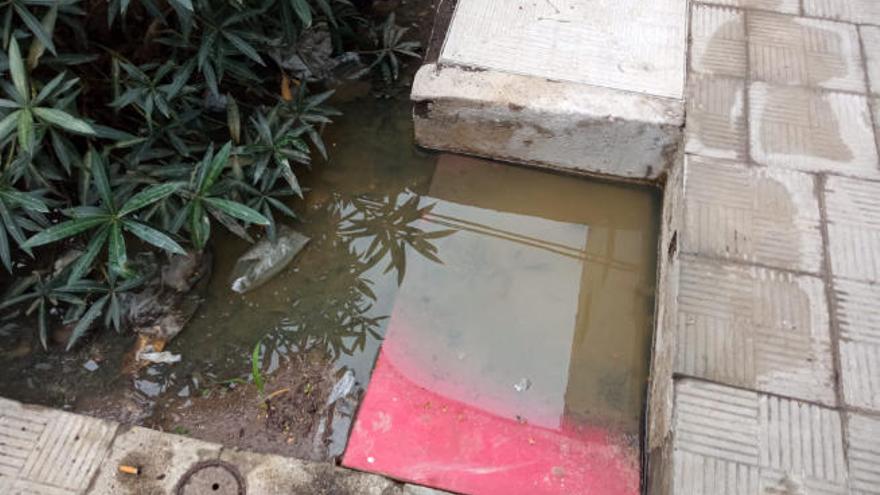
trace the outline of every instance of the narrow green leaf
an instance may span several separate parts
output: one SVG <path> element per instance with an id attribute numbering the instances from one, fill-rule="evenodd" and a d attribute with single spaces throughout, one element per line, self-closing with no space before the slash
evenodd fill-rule
<path id="1" fill-rule="evenodd" d="M 9 68 L 15 88 L 21 99 L 26 102 L 30 100 L 30 95 L 27 77 L 27 73 L 22 59 L 18 44 L 14 36 L 11 36 L 8 52 L 9 64 Z"/>
<path id="2" fill-rule="evenodd" d="M 229 158 L 232 142 L 227 142 L 214 156 L 209 165 L 198 188 L 199 193 L 204 194 L 210 189 L 221 173 Z"/>
<path id="3" fill-rule="evenodd" d="M 19 115 L 21 111 L 20 110 L 11 113 L 1 120 L 0 121 L 0 141 L 6 138 L 12 131 L 17 126 L 18 122 Z"/>
<path id="4" fill-rule="evenodd" d="M 140 209 L 148 205 L 161 200 L 172 194 L 181 188 L 184 183 L 176 182 L 154 185 L 144 189 L 133 196 L 123 205 L 117 215 L 121 217 Z"/>
<path id="5" fill-rule="evenodd" d="M 230 216 L 246 222 L 265 226 L 270 224 L 269 220 L 257 211 L 240 203 L 224 199 L 211 197 L 213 198 L 205 198 L 205 202 L 209 205 L 214 207 L 220 210 L 224 213 Z"/>
<path id="6" fill-rule="evenodd" d="M 66 73 L 62 72 L 56 76 L 48 83 L 41 89 L 34 100 L 34 104 L 37 105 L 50 95 L 59 86 L 66 76 Z"/>
<path id="7" fill-rule="evenodd" d="M 55 47 L 50 34 L 47 32 L 42 23 L 21 4 L 17 2 L 13 2 L 16 12 L 39 41 L 54 54 L 57 54 Z"/>
<path id="8" fill-rule="evenodd" d="M 95 135 L 96 131 L 91 125 L 84 121 L 74 117 L 63 111 L 46 107 L 37 107 L 32 109 L 38 118 L 48 123 L 65 129 L 69 131 L 87 135 Z"/>
<path id="9" fill-rule="evenodd" d="M 37 37 L 31 43 L 28 56 L 28 66 L 31 70 L 38 66 L 39 60 L 42 56 L 47 46 L 43 41 L 43 40 Z M 43 30 L 47 33 L 50 40 L 53 34 L 58 10 L 58 6 L 56 3 L 44 16 L 41 23 Z"/>
<path id="10" fill-rule="evenodd" d="M 114 273 L 125 276 L 130 273 L 127 266 L 127 256 L 125 242 L 121 227 L 119 222 L 114 222 L 110 228 L 108 250 L 108 257 L 110 268 Z"/>
<path id="11" fill-rule="evenodd" d="M 240 52 L 261 65 L 266 66 L 254 47 L 240 37 L 230 32 L 223 32 L 223 36 L 235 46 Z"/>
<path id="12" fill-rule="evenodd" d="M 125 229 L 149 244 L 164 250 L 177 254 L 185 254 L 185 250 L 176 242 L 168 236 L 161 232 L 145 224 L 132 220 L 127 219 L 122 222 Z"/>
<path id="13" fill-rule="evenodd" d="M 3 202 L 0 202 L 0 218 L 6 226 L 6 229 L 19 246 L 22 246 L 26 241 L 25 236 L 20 227 L 12 215 L 12 214 Z M 26 253 L 32 256 L 29 248 L 23 248 Z"/>
<path id="14" fill-rule="evenodd" d="M 87 153 L 87 161 L 89 164 L 89 169 L 93 178 L 95 186 L 102 200 L 104 208 L 112 212 L 115 210 L 115 204 L 113 198 L 112 191 L 107 174 L 106 165 L 103 156 L 98 152 L 91 148 Z"/>
<path id="15" fill-rule="evenodd" d="M 296 14 L 305 27 L 306 28 L 310 27 L 312 22 L 312 15 L 311 8 L 306 0 L 290 0 L 293 8 Z"/>
<path id="16" fill-rule="evenodd" d="M 33 150 L 34 141 L 33 122 L 33 116 L 30 110 L 24 109 L 19 112 L 18 124 L 18 138 L 20 147 L 29 153 Z"/>
<path id="17" fill-rule="evenodd" d="M 48 228 L 40 232 L 27 240 L 23 246 L 29 248 L 47 244 L 76 235 L 98 225 L 107 222 L 108 217 L 103 216 L 99 217 L 93 217 L 79 218 L 66 221 Z"/>
<path id="18" fill-rule="evenodd" d="M 8 239 L 5 228 L 0 224 L 0 260 L 8 272 L 12 273 L 12 264 L 10 250 Z"/>
<path id="19" fill-rule="evenodd" d="M 191 209 L 190 218 L 190 228 L 194 243 L 197 249 L 203 249 L 210 235 L 210 221 L 205 213 L 204 209 L 200 203 L 194 203 Z"/>
<path id="20" fill-rule="evenodd" d="M 279 161 L 281 168 L 282 174 L 285 179 L 288 183 L 295 194 L 297 194 L 301 199 L 303 196 L 302 190 L 297 178 L 292 169 L 287 158 Z"/>
<path id="21" fill-rule="evenodd" d="M 252 378 L 255 386 L 256 386 L 259 396 L 262 397 L 264 393 L 264 384 L 261 369 L 260 357 L 261 343 L 258 341 L 253 350 L 251 358 L 252 366 Z"/>
<path id="22" fill-rule="evenodd" d="M 72 266 L 70 275 L 67 282 L 68 286 L 77 281 L 91 270 L 92 264 L 104 245 L 109 234 L 109 228 L 105 227 L 100 229 L 96 235 L 91 240 L 87 246 L 86 250 L 80 256 Z"/>
<path id="23" fill-rule="evenodd" d="M 78 340 L 79 340 L 92 325 L 97 318 L 103 313 L 104 307 L 108 301 L 109 295 L 105 295 L 96 301 L 82 316 L 74 328 L 72 332 L 65 351 L 70 351 Z"/>
<path id="24" fill-rule="evenodd" d="M 227 94 L 227 123 L 229 131 L 233 141 L 237 144 L 240 142 L 241 128 L 241 121 L 239 109 L 235 99 L 231 94 Z"/>
<path id="25" fill-rule="evenodd" d="M 171 0 L 171 3 L 175 4 L 191 12 L 194 10 L 192 5 L 191 0 Z"/>

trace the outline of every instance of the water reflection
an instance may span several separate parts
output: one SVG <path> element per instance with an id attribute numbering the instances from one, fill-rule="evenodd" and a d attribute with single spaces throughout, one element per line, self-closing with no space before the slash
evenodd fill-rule
<path id="1" fill-rule="evenodd" d="M 392 195 L 347 197 L 337 194 L 326 205 L 323 223 L 327 227 L 324 233 L 313 241 L 311 250 L 337 253 L 333 262 L 320 272 L 311 275 L 312 280 L 323 281 L 332 278 L 333 284 L 311 284 L 304 290 L 297 290 L 288 315 L 282 319 L 281 332 L 276 336 L 287 348 L 304 351 L 322 350 L 333 360 L 365 351 L 369 339 L 381 339 L 387 312 L 377 311 L 378 298 L 374 287 L 381 284 L 384 294 L 396 290 L 389 286 L 389 275 L 399 285 L 406 275 L 406 257 L 421 257 L 431 263 L 443 263 L 437 255 L 436 241 L 452 234 L 454 230 L 437 228 L 421 221 L 435 206 L 430 203 L 422 204 L 419 196 L 411 191 Z"/>
<path id="2" fill-rule="evenodd" d="M 419 205 L 434 205 L 412 224 L 412 229 L 451 228 L 457 233 L 433 240 L 443 264 L 413 255 L 406 260 L 406 277 L 396 298 L 385 340 L 345 457 L 345 464 L 464 493 L 503 492 L 499 487 L 536 486 L 530 493 L 572 493 L 602 477 L 615 494 L 638 491 L 638 434 L 647 374 L 649 341 L 653 303 L 656 202 L 651 195 L 635 189 L 621 188 L 462 157 L 441 156 L 429 190 Z M 509 453 L 515 444 L 540 447 Z M 566 472 L 567 488 L 551 470 Z"/>

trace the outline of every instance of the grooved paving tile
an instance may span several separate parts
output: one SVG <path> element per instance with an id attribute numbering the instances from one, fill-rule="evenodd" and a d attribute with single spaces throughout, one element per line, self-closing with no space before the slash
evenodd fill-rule
<path id="1" fill-rule="evenodd" d="M 799 0 L 707 0 L 707 3 L 715 4 L 734 7 L 761 10 L 765 10 L 783 13 L 794 14 L 799 14 Z"/>
<path id="2" fill-rule="evenodd" d="M 689 155 L 685 162 L 685 226 L 682 230 L 681 252 L 697 254 L 765 265 L 778 268 L 815 273 L 820 272 L 823 259 L 818 201 L 815 195 L 815 183 L 811 175 L 789 170 L 748 167 L 742 164 Z"/>
<path id="3" fill-rule="evenodd" d="M 868 26 L 859 26 L 859 30 L 864 48 L 869 81 L 870 83 L 870 90 L 875 94 L 880 94 L 880 27 Z"/>
<path id="4" fill-rule="evenodd" d="M 747 16 L 747 28 L 749 35 L 749 58 L 752 79 L 777 84 L 800 85 L 820 88 L 860 92 L 866 91 L 861 61 L 861 52 L 857 28 L 852 25 L 824 20 L 800 18 L 769 13 L 753 12 Z"/>
<path id="5" fill-rule="evenodd" d="M 674 461 L 673 493 L 679 495 L 728 495 L 825 493 L 830 494 L 847 494 L 848 485 L 841 420 L 837 411 L 805 402 L 685 378 L 676 381 L 675 392 Z"/>
<path id="6" fill-rule="evenodd" d="M 85 490 L 105 455 L 116 429 L 117 425 L 105 421 L 63 412 L 25 406 L 12 401 L 2 400 L 0 406 L 0 474 L 11 488 L 12 493 L 47 495 L 81 493 Z"/>
<path id="7" fill-rule="evenodd" d="M 828 177 L 824 191 L 828 222 L 829 249 L 833 274 L 838 277 L 874 282 L 880 282 L 880 183 L 840 177 Z"/>
<path id="8" fill-rule="evenodd" d="M 776 86 L 761 82 L 751 83 L 749 91 L 751 156 L 759 164 L 782 167 L 814 172 L 833 172 L 872 177 L 878 176 L 878 161 L 867 97 L 855 94 L 818 91 L 800 87 Z"/>
<path id="9" fill-rule="evenodd" d="M 689 79 L 687 105 L 687 124 L 685 130 L 686 152 L 698 155 L 735 160 L 745 158 L 747 128 L 744 111 L 745 88 L 743 80 L 720 78 L 702 75 L 692 75 Z"/>
<path id="10" fill-rule="evenodd" d="M 850 481 L 854 494 L 880 494 L 880 418 L 864 416 L 859 414 L 851 413 L 848 418 L 848 445 Z"/>
<path id="11" fill-rule="evenodd" d="M 880 25 L 880 3 L 875 0 L 803 0 L 805 14 L 809 16 L 821 17 L 857 23 Z"/>
<path id="12" fill-rule="evenodd" d="M 440 58 L 441 62 L 471 66 L 556 80 L 568 81 L 680 100 L 683 96 L 687 32 L 687 0 L 624 0 L 593 2 L 578 0 L 458 0 Z"/>
<path id="13" fill-rule="evenodd" d="M 840 344 L 840 364 L 842 376 L 844 399 L 847 405 L 853 406 L 880 412 L 880 346 L 863 342 L 843 340 Z"/>
<path id="14" fill-rule="evenodd" d="M 746 57 L 746 42 L 744 16 L 741 10 L 695 4 L 692 9 L 691 30 L 691 47 L 690 68 L 692 72 L 743 78 L 747 68 Z"/>
<path id="15" fill-rule="evenodd" d="M 682 255 L 680 262 L 680 288 L 678 298 L 675 369 L 678 373 L 747 388 L 834 405 L 835 398 L 828 315 L 823 280 L 813 277 L 755 267 L 705 260 L 689 255 Z"/>

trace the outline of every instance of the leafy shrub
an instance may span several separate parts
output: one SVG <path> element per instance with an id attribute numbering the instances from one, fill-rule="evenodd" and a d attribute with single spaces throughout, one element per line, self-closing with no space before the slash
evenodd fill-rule
<path id="1" fill-rule="evenodd" d="M 371 71 L 388 82 L 398 78 L 401 57 L 415 57 L 418 44 L 404 39 L 407 30 L 396 26 L 393 15 L 379 23 L 363 16 L 345 0 L 13 0 L 0 6 L 0 40 L 6 55 L 0 55 L 0 158 L 0 260 L 6 272 L 17 275 L 0 305 L 0 309 L 36 314 L 41 341 L 45 348 L 50 318 L 56 313 L 74 327 L 70 347 L 103 315 L 104 326 L 124 327 L 121 293 L 139 288 L 146 277 L 129 263 L 130 240 L 170 253 L 204 249 L 216 225 L 249 240 L 249 226 L 263 226 L 273 236 L 278 219 L 295 216 L 285 198 L 304 195 L 296 175 L 311 164 L 314 153 L 327 157 L 320 130 L 339 114 L 325 104 L 333 91 L 318 90 L 327 80 L 362 76 Z M 53 264 L 34 261 L 36 249 L 60 259 Z"/>

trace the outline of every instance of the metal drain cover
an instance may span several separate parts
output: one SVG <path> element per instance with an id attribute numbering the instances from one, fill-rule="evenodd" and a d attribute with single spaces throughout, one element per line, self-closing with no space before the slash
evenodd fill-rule
<path id="1" fill-rule="evenodd" d="M 195 465 L 183 476 L 177 486 L 176 495 L 245 495 L 245 486 L 242 478 L 235 467 L 221 461 L 206 461 Z"/>

